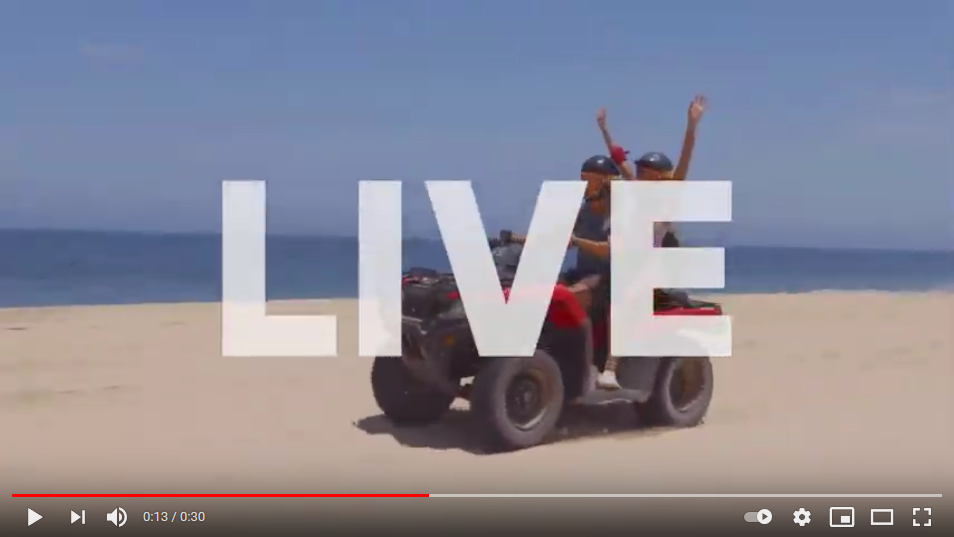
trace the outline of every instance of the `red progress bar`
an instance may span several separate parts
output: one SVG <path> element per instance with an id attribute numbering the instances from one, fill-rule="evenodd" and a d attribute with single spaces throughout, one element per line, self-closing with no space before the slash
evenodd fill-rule
<path id="1" fill-rule="evenodd" d="M 11 498 L 296 498 L 363 497 L 429 497 L 429 494 L 12 494 Z"/>

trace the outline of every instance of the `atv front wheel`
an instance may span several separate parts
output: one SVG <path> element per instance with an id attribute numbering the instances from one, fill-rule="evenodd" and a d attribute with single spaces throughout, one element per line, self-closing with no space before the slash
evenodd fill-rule
<path id="1" fill-rule="evenodd" d="M 691 358 L 664 358 L 658 369 L 652 396 L 647 402 L 636 405 L 641 418 L 647 425 L 685 428 L 695 426 L 701 423 L 707 413 L 713 394 L 714 373 L 709 357 Z"/>
<path id="2" fill-rule="evenodd" d="M 563 407 L 565 394 L 561 371 L 556 361 L 545 351 L 538 349 L 532 357 L 509 357 L 489 358 L 475 377 L 471 399 L 471 407 L 492 448 L 496 450 L 505 451 L 527 448 L 542 443 L 554 429 Z"/>
<path id="3" fill-rule="evenodd" d="M 379 408 L 395 425 L 404 426 L 425 425 L 435 423 L 441 419 L 450 407 L 455 397 L 444 393 L 433 386 L 416 379 L 406 367 L 401 357 L 376 357 L 371 370 L 371 382 L 374 397 Z"/>

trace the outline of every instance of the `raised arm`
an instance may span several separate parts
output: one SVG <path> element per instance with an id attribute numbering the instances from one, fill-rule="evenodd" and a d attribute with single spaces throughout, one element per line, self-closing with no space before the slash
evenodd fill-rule
<path id="1" fill-rule="evenodd" d="M 626 159 L 626 151 L 620 146 L 614 143 L 606 125 L 606 112 L 604 107 L 597 112 L 596 119 L 609 155 L 614 162 L 619 166 L 621 173 L 626 180 L 631 180 L 635 179 L 635 174 Z"/>
<path id="2" fill-rule="evenodd" d="M 707 101 L 704 95 L 697 95 L 690 104 L 688 112 L 687 127 L 680 156 L 676 167 L 673 172 L 672 179 L 679 180 L 684 180 L 687 176 L 694 148 L 695 142 L 696 127 L 704 114 L 707 106 Z"/>

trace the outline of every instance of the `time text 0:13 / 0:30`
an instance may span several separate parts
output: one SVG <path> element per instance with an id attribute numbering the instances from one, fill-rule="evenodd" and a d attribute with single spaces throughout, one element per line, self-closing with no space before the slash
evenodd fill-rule
<path id="1" fill-rule="evenodd" d="M 201 511 L 180 512 L 176 511 L 172 512 L 162 511 L 155 511 L 151 512 L 144 512 L 142 517 L 144 522 L 205 522 L 205 513 Z"/>

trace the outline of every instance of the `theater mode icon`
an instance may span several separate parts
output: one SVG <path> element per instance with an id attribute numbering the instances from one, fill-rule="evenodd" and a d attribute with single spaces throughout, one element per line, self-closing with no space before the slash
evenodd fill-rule
<path id="1" fill-rule="evenodd" d="M 870 511 L 870 524 L 873 526 L 889 526 L 893 525 L 893 509 L 884 509 L 872 508 Z"/>

